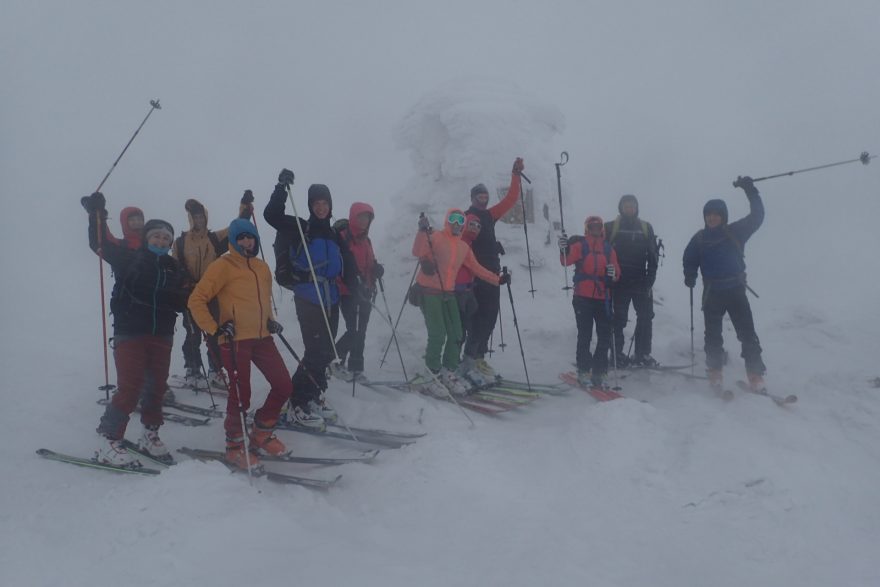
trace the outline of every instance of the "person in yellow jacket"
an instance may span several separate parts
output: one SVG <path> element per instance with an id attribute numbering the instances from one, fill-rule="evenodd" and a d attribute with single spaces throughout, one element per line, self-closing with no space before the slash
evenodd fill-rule
<path id="1" fill-rule="evenodd" d="M 256 455 L 261 450 L 274 455 L 283 454 L 287 449 L 273 433 L 282 408 L 294 391 L 291 378 L 271 335 L 282 331 L 282 327 L 273 319 L 271 301 L 272 274 L 268 265 L 258 258 L 259 240 L 255 226 L 248 220 L 237 218 L 230 223 L 228 252 L 209 266 L 189 297 L 188 307 L 195 322 L 202 330 L 218 337 L 222 361 L 230 380 L 225 422 L 227 462 L 242 468 L 246 468 L 246 457 L 250 456 L 250 464 L 253 468 L 259 461 Z M 262 407 L 255 412 L 253 430 L 250 436 L 251 455 L 246 455 L 239 404 L 245 413 L 249 408 L 251 396 L 250 376 L 252 362 L 270 383 L 270 391 Z M 217 298 L 219 320 L 209 310 L 209 301 Z"/>
<path id="2" fill-rule="evenodd" d="M 461 344 L 463 336 L 458 306 L 454 291 L 456 278 L 461 267 L 465 266 L 479 278 L 496 286 L 509 280 L 509 274 L 502 278 L 484 267 L 477 261 L 469 244 L 462 241 L 460 237 L 466 221 L 464 213 L 458 209 L 450 209 L 445 216 L 444 229 L 438 233 L 432 230 L 424 214 L 419 221 L 419 229 L 411 252 L 420 259 L 420 267 L 417 277 L 417 283 L 422 293 L 420 306 L 424 315 L 428 332 L 428 340 L 425 355 L 425 363 L 430 372 L 427 376 L 426 391 L 435 395 L 446 396 L 446 391 L 442 387 L 455 394 L 461 395 L 467 393 L 468 387 L 455 373 L 459 365 Z"/>
<path id="3" fill-rule="evenodd" d="M 210 264 L 228 250 L 228 227 L 215 231 L 208 229 L 208 212 L 204 205 L 196 199 L 191 198 L 184 203 L 188 217 L 190 230 L 184 232 L 176 239 L 172 248 L 172 256 L 183 266 L 185 279 L 190 289 L 200 280 Z M 195 387 L 202 378 L 203 364 L 200 348 L 203 334 L 186 310 L 183 315 L 183 324 L 186 334 L 182 349 L 184 357 L 186 373 L 185 378 L 186 384 Z M 221 388 L 226 388 L 220 375 L 219 352 L 216 339 L 209 332 L 204 335 L 208 350 L 208 384 Z M 239 211 L 239 218 L 250 218 L 253 214 L 253 204 L 254 198 L 251 190 L 246 190 L 241 200 Z M 217 315 L 216 302 L 209 305 L 215 319 Z"/>

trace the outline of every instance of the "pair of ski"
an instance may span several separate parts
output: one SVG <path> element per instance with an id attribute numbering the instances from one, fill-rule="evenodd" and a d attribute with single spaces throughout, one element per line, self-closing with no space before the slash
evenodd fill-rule
<path id="1" fill-rule="evenodd" d="M 403 391 L 416 390 L 429 397 L 452 403 L 456 403 L 462 407 L 486 415 L 499 415 L 529 403 L 540 396 L 535 392 L 529 392 L 521 390 L 513 390 L 509 393 L 492 386 L 472 389 L 467 395 L 453 395 L 449 391 L 444 396 L 429 392 L 427 386 L 429 380 L 420 374 L 409 381 L 397 382 L 384 382 L 383 385 Z"/>
<path id="2" fill-rule="evenodd" d="M 588 385 L 582 384 L 578 381 L 577 374 L 573 372 L 564 372 L 559 375 L 560 379 L 564 382 L 573 387 L 581 389 L 598 401 L 603 402 L 611 401 L 624 397 L 621 393 L 604 385 Z"/>
<path id="3" fill-rule="evenodd" d="M 798 398 L 796 395 L 792 394 L 785 396 L 774 394 L 769 392 L 765 389 L 759 390 L 755 390 L 746 382 L 741 380 L 737 380 L 737 385 L 742 391 L 767 398 L 774 402 L 778 406 L 783 407 L 797 402 Z M 725 399 L 732 399 L 733 393 L 729 390 L 727 390 L 723 393 L 731 395 L 728 397 L 723 398 Z"/>
<path id="4" fill-rule="evenodd" d="M 399 448 L 415 442 L 426 435 L 426 433 L 415 433 L 395 432 L 379 429 L 352 427 L 346 427 L 334 424 L 325 424 L 323 429 L 310 427 L 290 422 L 280 422 L 276 427 L 276 429 L 300 432 L 308 434 L 380 446 L 387 448 Z"/>

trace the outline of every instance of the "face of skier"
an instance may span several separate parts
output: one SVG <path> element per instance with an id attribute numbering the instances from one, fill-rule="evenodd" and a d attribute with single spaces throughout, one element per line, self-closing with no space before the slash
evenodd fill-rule
<path id="1" fill-rule="evenodd" d="M 206 216 L 203 214 L 192 214 L 193 231 L 200 232 L 206 230 L 207 222 Z"/>
<path id="2" fill-rule="evenodd" d="M 707 213 L 704 218 L 705 223 L 708 228 L 716 228 L 722 224 L 722 217 L 720 213 L 714 212 Z"/>
<path id="3" fill-rule="evenodd" d="M 357 215 L 355 219 L 356 226 L 361 234 L 366 234 L 373 219 L 373 215 L 368 212 L 364 212 Z"/>
<path id="4" fill-rule="evenodd" d="M 237 237 L 236 241 L 246 257 L 253 257 L 256 253 L 255 249 L 256 247 L 256 239 L 253 234 L 246 233 L 242 233 Z"/>
<path id="5" fill-rule="evenodd" d="M 147 244 L 154 247 L 164 249 L 170 248 L 172 243 L 172 236 L 163 230 L 152 230 L 147 240 Z"/>
<path id="6" fill-rule="evenodd" d="M 465 230 L 465 232 L 472 236 L 474 238 L 480 234 L 481 228 L 481 223 L 477 219 L 472 217 L 467 223 Z"/>
<path id="7" fill-rule="evenodd" d="M 130 214 L 127 219 L 127 224 L 129 229 L 135 231 L 142 231 L 144 224 L 144 219 L 142 215 L 136 214 Z"/>
<path id="8" fill-rule="evenodd" d="M 330 210 L 330 203 L 326 200 L 315 200 L 312 204 L 312 211 L 315 216 L 319 219 L 324 220 L 329 216 Z"/>
<path id="9" fill-rule="evenodd" d="M 489 193 L 479 193 L 471 197 L 474 207 L 481 210 L 485 210 L 487 208 L 489 201 Z"/>
<path id="10" fill-rule="evenodd" d="M 597 237 L 602 237 L 603 228 L 603 224 L 600 222 L 589 222 L 587 225 L 587 232 L 588 236 Z"/>
<path id="11" fill-rule="evenodd" d="M 631 201 L 626 201 L 621 205 L 621 210 L 623 215 L 630 218 L 635 216 L 637 212 L 637 207 L 635 203 Z"/>

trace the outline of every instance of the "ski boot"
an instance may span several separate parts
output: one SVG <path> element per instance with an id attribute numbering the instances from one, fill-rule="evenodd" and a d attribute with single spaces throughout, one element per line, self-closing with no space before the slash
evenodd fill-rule
<path id="1" fill-rule="evenodd" d="M 143 433 L 139 440 L 138 445 L 141 450 L 160 460 L 165 460 L 170 458 L 169 452 L 166 446 L 159 437 L 158 432 L 159 426 L 145 426 Z"/>
<path id="2" fill-rule="evenodd" d="M 444 367 L 438 375 L 441 383 L 455 396 L 465 396 L 470 392 L 470 388 L 452 371 Z"/>
<path id="3" fill-rule="evenodd" d="M 251 432 L 250 441 L 252 451 L 256 452 L 261 450 L 270 455 L 277 456 L 287 452 L 285 445 L 274 435 L 274 426 L 267 427 L 255 422 Z"/>
<path id="4" fill-rule="evenodd" d="M 95 460 L 98 462 L 121 467 L 138 468 L 142 466 L 135 456 L 130 453 L 125 447 L 122 439 L 111 439 L 105 437 L 105 445 L 95 453 Z"/>
<path id="5" fill-rule="evenodd" d="M 244 440 L 243 436 L 231 439 L 227 437 L 226 444 L 225 462 L 234 467 L 247 472 L 249 467 L 251 472 L 258 473 L 262 471 L 262 466 L 259 458 L 257 454 L 245 450 Z"/>

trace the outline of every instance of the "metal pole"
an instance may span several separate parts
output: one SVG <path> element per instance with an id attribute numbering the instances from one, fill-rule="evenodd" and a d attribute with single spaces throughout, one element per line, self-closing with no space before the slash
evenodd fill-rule
<path id="1" fill-rule="evenodd" d="M 527 227 L 527 213 L 524 200 L 525 192 L 522 187 L 522 183 L 520 181 L 520 197 L 523 219 L 523 227 L 527 253 L 527 261 L 529 273 L 530 287 L 529 293 L 531 293 L 533 300 L 536 289 L 534 287 L 532 271 L 532 261 L 530 253 L 530 248 Z M 520 178 L 530 184 L 532 184 L 528 177 L 521 172 L 518 173 Z"/>
<path id="2" fill-rule="evenodd" d="M 751 181 L 756 182 L 763 181 L 765 180 L 807 172 L 851 163 L 860 162 L 865 165 L 869 164 L 871 159 L 876 158 L 878 155 L 870 155 L 867 151 L 863 151 L 858 158 L 827 164 L 777 174 L 773 175 L 756 178 Z M 733 182 L 733 187 L 740 187 L 737 180 Z"/>
<path id="3" fill-rule="evenodd" d="M 562 233 L 565 234 L 564 221 L 561 186 L 561 167 L 565 165 L 569 160 L 569 156 L 567 152 L 563 151 L 560 156 L 560 163 L 555 163 L 556 171 L 559 208 L 560 212 L 560 228 Z M 574 288 L 568 285 L 567 268 L 567 253 L 563 251 L 563 255 L 564 283 L 564 287 L 561 289 L 565 290 L 568 298 L 568 291 Z"/>
<path id="4" fill-rule="evenodd" d="M 377 280 L 378 282 L 386 313 L 388 317 L 387 320 L 392 329 L 392 340 L 396 347 L 399 357 L 405 380 L 409 380 L 408 375 L 407 377 L 405 366 L 396 333 L 396 327 L 391 322 L 391 316 L 390 311 L 385 293 L 383 280 L 380 276 Z M 406 299 L 404 299 L 404 304 L 406 303 Z M 384 362 L 384 355 L 383 360 Z"/>
<path id="5" fill-rule="evenodd" d="M 513 319 L 521 353 L 528 390 L 531 391 L 531 386 L 525 357 L 516 314 L 510 282 L 508 280 L 507 287 L 512 311 Z M 506 266 L 502 268 L 502 275 L 506 275 L 509 273 Z"/>
<path id="6" fill-rule="evenodd" d="M 407 302 L 409 292 L 415 280 L 419 267 L 419 263 L 417 259 L 416 265 L 412 274 L 407 291 L 405 295 L 397 318 L 392 327 L 392 336 L 389 340 L 384 350 L 382 359 L 380 361 L 380 368 L 383 366 L 392 342 L 396 339 L 395 334 Z M 389 314 L 389 323 L 390 321 L 390 312 Z"/>

